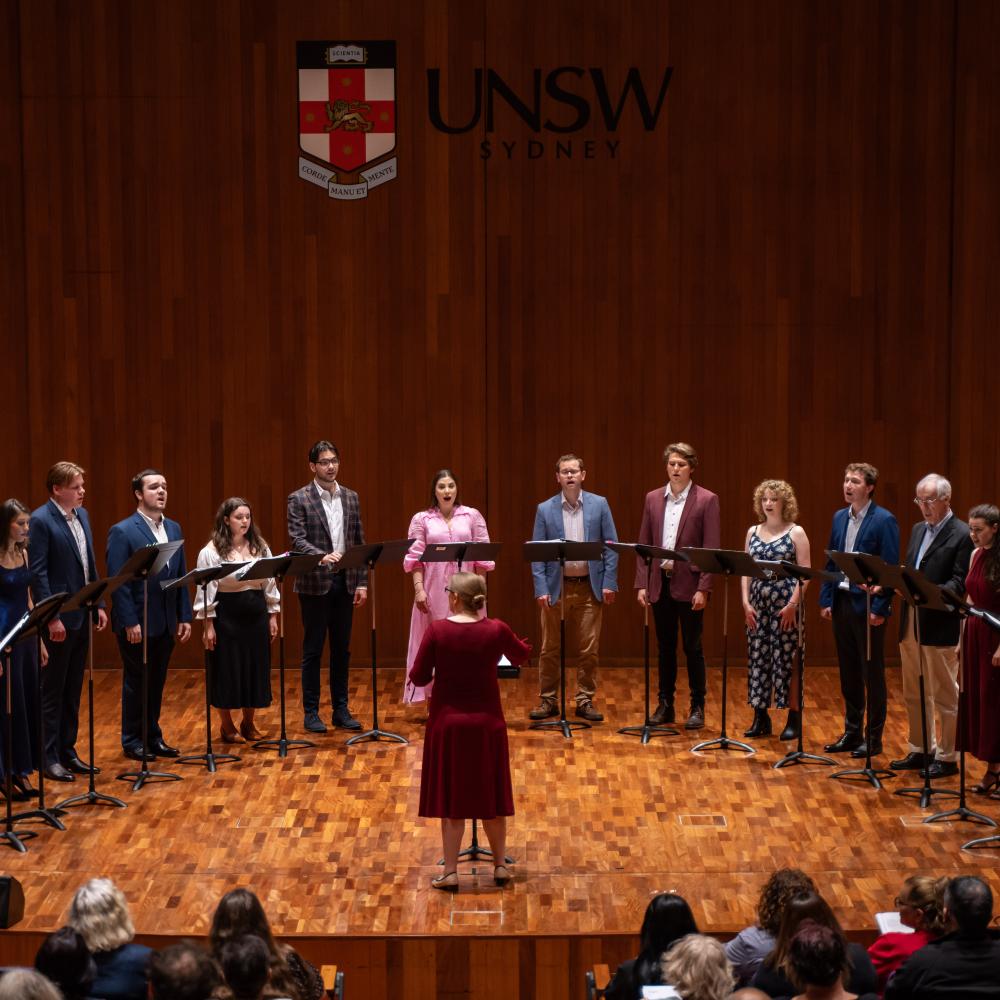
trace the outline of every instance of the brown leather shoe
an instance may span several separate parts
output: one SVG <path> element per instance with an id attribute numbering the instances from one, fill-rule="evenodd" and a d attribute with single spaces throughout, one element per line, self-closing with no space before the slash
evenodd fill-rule
<path id="1" fill-rule="evenodd" d="M 703 728 L 705 724 L 704 719 L 704 707 L 700 705 L 692 705 L 689 716 L 684 724 L 684 728 L 691 730 Z"/>
<path id="2" fill-rule="evenodd" d="M 576 712 L 577 716 L 591 722 L 600 722 L 604 720 L 604 715 L 594 708 L 591 702 L 583 702 L 577 705 Z"/>
<path id="3" fill-rule="evenodd" d="M 649 721 L 653 725 L 658 725 L 671 724 L 675 722 L 675 713 L 673 705 L 665 701 L 661 700 L 656 710 L 651 716 Z"/>
<path id="4" fill-rule="evenodd" d="M 558 715 L 558 709 L 555 701 L 542 700 L 539 705 L 529 711 L 529 718 L 537 721 Z"/>

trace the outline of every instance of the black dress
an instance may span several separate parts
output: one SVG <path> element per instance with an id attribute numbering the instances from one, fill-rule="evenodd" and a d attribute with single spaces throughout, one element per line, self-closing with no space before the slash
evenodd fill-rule
<path id="1" fill-rule="evenodd" d="M 12 649 L 10 678 L 12 703 L 11 714 L 12 765 L 11 772 L 14 776 L 24 777 L 37 768 L 37 721 L 38 715 L 37 692 L 37 646 L 35 638 L 16 643 Z M 11 569 L 0 566 L 0 638 L 14 627 L 27 610 L 31 572 L 26 565 Z M 5 709 L 7 676 L 0 678 L 0 774 L 6 775 L 6 747 L 8 723 Z"/>

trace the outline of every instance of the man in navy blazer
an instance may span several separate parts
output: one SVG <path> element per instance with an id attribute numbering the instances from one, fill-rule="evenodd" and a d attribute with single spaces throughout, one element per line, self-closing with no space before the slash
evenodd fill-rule
<path id="1" fill-rule="evenodd" d="M 162 591 L 160 581 L 186 575 L 187 569 L 182 545 L 157 576 L 148 580 L 147 626 L 148 698 L 145 708 L 148 728 L 147 760 L 179 756 L 180 751 L 165 742 L 159 722 L 163 691 L 175 638 L 184 643 L 190 638 L 192 613 L 187 587 Z M 142 690 L 144 586 L 140 579 L 120 586 L 112 595 L 112 627 L 116 635 L 124 669 L 122 695 L 122 744 L 125 756 L 135 760 L 143 760 L 142 731 Z M 113 577 L 136 551 L 150 545 L 183 539 L 180 525 L 164 516 L 167 499 L 167 479 L 156 469 L 145 469 L 132 479 L 132 490 L 137 502 L 137 512 L 110 528 L 107 546 L 107 570 Z"/>
<path id="2" fill-rule="evenodd" d="M 97 578 L 92 535 L 88 517 L 83 505 L 85 495 L 84 468 L 62 460 L 51 467 L 47 476 L 48 501 L 32 512 L 29 551 L 33 594 L 36 604 L 59 592 L 75 593 Z M 93 764 L 81 760 L 76 749 L 80 700 L 89 644 L 89 634 L 85 612 L 77 610 L 58 615 L 48 625 L 48 663 L 42 673 L 42 698 L 45 745 L 44 774 L 52 780 L 73 781 L 74 773 L 89 774 Z M 107 626 L 107 616 L 102 606 L 97 613 L 96 628 L 100 631 Z"/>
<path id="3" fill-rule="evenodd" d="M 868 715 L 873 755 L 881 753 L 887 703 L 884 667 L 885 622 L 891 613 L 892 591 L 872 591 L 870 618 L 866 618 L 865 592 L 857 585 L 844 580 L 839 585 L 828 580 L 823 583 L 820 596 L 821 617 L 832 621 L 838 655 L 841 689 L 845 704 L 844 733 L 824 748 L 829 753 L 850 752 L 853 757 L 866 757 L 864 720 L 866 698 L 867 630 L 871 625 L 871 670 Z M 873 496 L 879 471 L 869 463 L 857 462 L 846 466 L 842 493 L 848 505 L 834 515 L 828 550 L 864 553 L 878 556 L 889 564 L 899 564 L 899 530 L 895 516 L 875 503 Z M 826 569 L 834 573 L 838 567 L 828 558 Z"/>
<path id="4" fill-rule="evenodd" d="M 601 559 L 586 562 L 566 562 L 564 579 L 559 562 L 533 562 L 534 595 L 540 608 L 543 640 L 539 663 L 540 704 L 529 713 L 531 719 L 540 720 L 558 714 L 560 618 L 558 603 L 562 595 L 564 600 L 567 654 L 575 650 L 577 655 L 576 715 L 589 721 L 603 721 L 603 715 L 591 704 L 596 691 L 598 651 L 604 604 L 613 603 L 617 590 L 617 553 L 605 547 Z M 558 494 L 538 505 L 532 540 L 617 541 L 617 534 L 606 498 L 581 490 L 586 474 L 583 461 L 577 455 L 568 454 L 560 457 L 557 463 Z"/>

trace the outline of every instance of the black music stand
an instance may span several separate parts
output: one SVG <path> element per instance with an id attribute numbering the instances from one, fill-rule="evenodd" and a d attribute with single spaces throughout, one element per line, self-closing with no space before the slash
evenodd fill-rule
<path id="1" fill-rule="evenodd" d="M 126 577 L 119 576 L 98 580 L 88 584 L 70 598 L 62 608 L 62 612 L 80 609 L 85 609 L 88 626 L 88 660 L 89 758 L 88 791 L 70 797 L 57 804 L 58 809 L 64 810 L 79 804 L 95 805 L 106 804 L 114 807 L 127 808 L 126 803 L 118 797 L 96 792 L 95 728 L 94 699 L 94 649 L 93 624 L 98 612 L 100 602 L 126 581 Z"/>
<path id="2" fill-rule="evenodd" d="M 303 739 L 291 740 L 287 738 L 286 721 L 285 664 L 285 636 L 284 627 L 285 599 L 283 587 L 285 579 L 309 572 L 319 565 L 325 554 L 307 554 L 285 553 L 281 555 L 257 560 L 240 573 L 240 580 L 275 578 L 279 592 L 279 682 L 280 734 L 278 738 L 264 738 L 252 744 L 252 749 L 276 749 L 280 758 L 286 757 L 289 749 L 310 748 L 316 746 L 314 742 Z"/>
<path id="3" fill-rule="evenodd" d="M 558 728 L 566 739 L 572 739 L 572 729 L 592 728 L 587 721 L 569 721 L 566 716 L 565 671 L 565 565 L 567 561 L 595 561 L 602 558 L 605 542 L 585 542 L 561 540 L 549 541 L 541 540 L 523 543 L 524 560 L 531 562 L 558 562 L 560 566 L 561 583 L 559 604 L 560 610 L 560 716 L 558 720 L 549 720 L 532 723 L 530 729 Z"/>
<path id="4" fill-rule="evenodd" d="M 149 749 L 148 740 L 148 616 L 149 578 L 161 572 L 171 558 L 184 544 L 183 539 L 163 543 L 151 544 L 135 551 L 118 572 L 117 576 L 126 578 L 124 582 L 141 578 L 143 586 L 142 658 L 141 696 L 142 710 L 142 746 L 140 767 L 137 771 L 120 773 L 115 780 L 132 781 L 132 791 L 141 790 L 146 781 L 156 778 L 173 781 L 183 780 L 180 775 L 167 772 L 151 771 L 148 766 Z"/>
<path id="5" fill-rule="evenodd" d="M 740 750 L 755 755 L 756 749 L 743 742 L 729 738 L 727 734 L 728 648 L 728 584 L 731 576 L 765 577 L 766 571 L 757 564 L 747 552 L 740 550 L 722 550 L 686 547 L 681 550 L 698 569 L 707 573 L 723 576 L 723 648 L 721 726 L 719 737 L 701 742 L 690 748 L 692 752 L 719 749 L 724 751 L 732 749 Z"/>
<path id="6" fill-rule="evenodd" d="M 864 768 L 843 769 L 830 775 L 831 779 L 859 779 L 869 782 L 877 790 L 882 788 L 882 780 L 897 777 L 895 771 L 872 768 L 871 719 L 871 588 L 879 585 L 879 571 L 888 564 L 879 558 L 858 553 L 826 550 L 826 554 L 849 580 L 861 586 L 865 593 L 866 609 L 865 621 L 866 631 L 865 696 L 865 731 L 864 736 L 866 751 Z"/>
<path id="7" fill-rule="evenodd" d="M 635 553 L 636 559 L 644 563 L 646 571 L 646 588 L 647 599 L 643 609 L 643 633 L 645 712 L 643 724 L 624 727 L 618 730 L 619 734 L 640 736 L 642 745 L 646 745 L 653 735 L 680 735 L 679 731 L 669 726 L 652 724 L 650 717 L 650 643 L 649 612 L 650 606 L 648 598 L 653 562 L 665 559 L 684 562 L 690 561 L 685 554 L 660 547 L 638 543 L 607 542 L 608 547 L 622 555 L 628 552 Z"/>
<path id="8" fill-rule="evenodd" d="M 902 796 L 909 795 L 919 796 L 919 804 L 922 808 L 929 807 L 933 794 L 958 797 L 960 793 L 950 789 L 934 788 L 930 781 L 929 726 L 926 710 L 924 652 L 921 640 L 919 609 L 923 608 L 936 611 L 953 612 L 953 605 L 945 601 L 941 595 L 940 588 L 917 569 L 886 564 L 879 574 L 880 581 L 885 588 L 893 588 L 910 607 L 914 622 L 914 633 L 918 649 L 919 679 L 919 694 L 921 706 L 921 735 L 924 766 L 921 772 L 924 780 L 922 786 L 914 786 L 897 789 L 893 794 Z"/>
<path id="9" fill-rule="evenodd" d="M 799 730 L 796 749 L 786 753 L 784 757 L 773 765 L 774 769 L 801 764 L 813 763 L 834 766 L 835 762 L 831 758 L 816 754 L 805 752 L 803 748 L 804 704 L 804 589 L 801 585 L 811 579 L 838 581 L 842 578 L 839 573 L 832 573 L 803 566 L 783 559 L 780 565 L 786 576 L 797 579 L 800 584 L 800 593 L 797 611 L 797 641 L 796 658 L 797 662 Z"/>
<path id="10" fill-rule="evenodd" d="M 346 550 L 336 565 L 337 570 L 368 566 L 368 595 L 370 604 L 371 624 L 370 646 L 371 652 L 373 720 L 371 728 L 348 739 L 344 746 L 350 746 L 365 739 L 376 742 L 381 738 L 406 745 L 409 741 L 405 737 L 380 728 L 378 718 L 376 594 L 375 589 L 375 574 L 376 564 L 381 561 L 401 562 L 406 553 L 413 544 L 413 538 L 355 546 Z"/>
<path id="11" fill-rule="evenodd" d="M 205 679 L 206 751 L 201 754 L 185 755 L 178 758 L 177 764 L 203 763 L 210 774 L 217 771 L 217 763 L 236 762 L 242 759 L 237 755 L 228 753 L 216 754 L 213 749 L 212 740 L 211 695 L 211 659 L 210 652 L 206 647 L 204 651 Z M 161 582 L 161 588 L 166 591 L 189 585 L 202 590 L 203 622 L 208 622 L 207 586 L 209 582 L 217 581 L 230 575 L 248 564 L 244 562 L 230 562 L 214 566 L 194 569 L 183 577 Z"/>
<path id="12" fill-rule="evenodd" d="M 0 839 L 19 852 L 27 853 L 23 842 L 37 836 L 36 831 L 18 831 L 14 829 L 14 821 L 30 818 L 41 818 L 60 829 L 65 829 L 55 816 L 40 803 L 39 809 L 17 814 L 12 813 L 13 791 L 13 723 L 12 700 L 12 648 L 15 643 L 28 640 L 32 635 L 40 636 L 41 632 L 57 614 L 69 595 L 63 591 L 49 597 L 24 614 L 14 627 L 0 640 L 0 655 L 5 659 L 4 704 L 7 723 L 4 753 L 5 761 L 5 823 Z M 38 670 L 42 666 L 39 659 Z M 44 760 L 39 764 L 44 767 Z"/>

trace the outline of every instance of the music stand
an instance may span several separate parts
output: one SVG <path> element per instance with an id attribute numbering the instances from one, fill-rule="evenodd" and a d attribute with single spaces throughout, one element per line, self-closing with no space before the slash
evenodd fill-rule
<path id="1" fill-rule="evenodd" d="M 701 572 L 723 576 L 723 646 L 721 728 L 719 737 L 701 742 L 690 748 L 692 752 L 717 749 L 724 750 L 736 749 L 755 755 L 756 749 L 743 742 L 729 738 L 727 733 L 728 649 L 728 587 L 730 576 L 743 576 L 764 578 L 767 571 L 760 567 L 747 552 L 740 550 L 722 550 L 686 547 L 681 549 Z"/>
<path id="2" fill-rule="evenodd" d="M 896 773 L 890 770 L 872 768 L 871 739 L 871 672 L 872 666 L 871 643 L 871 587 L 879 585 L 879 571 L 888 564 L 877 557 L 855 553 L 826 550 L 827 555 L 849 580 L 861 586 L 865 594 L 866 610 L 865 618 L 866 632 L 865 689 L 865 732 L 864 736 L 866 751 L 864 768 L 843 769 L 830 775 L 831 779 L 849 779 L 858 778 L 870 782 L 876 790 L 881 789 L 883 779 L 896 778 Z"/>
<path id="3" fill-rule="evenodd" d="M 141 578 L 143 587 L 142 660 L 141 682 L 142 738 L 141 762 L 138 771 L 118 774 L 115 780 L 132 781 L 132 791 L 140 791 L 146 781 L 156 778 L 173 781 L 183 780 L 180 775 L 167 772 L 151 771 L 148 766 L 149 749 L 148 738 L 148 618 L 149 578 L 160 573 L 172 557 L 184 544 L 183 539 L 163 543 L 151 544 L 136 550 L 118 571 L 117 576 L 126 578 L 124 582 Z"/>
<path id="4" fill-rule="evenodd" d="M 565 671 L 565 565 L 567 561 L 595 561 L 602 558 L 605 543 L 600 541 L 586 542 L 560 540 L 550 541 L 541 540 L 522 543 L 524 560 L 531 562 L 559 562 L 561 581 L 559 604 L 560 612 L 560 716 L 558 720 L 549 720 L 532 723 L 530 729 L 558 728 L 566 739 L 572 739 L 572 729 L 592 728 L 587 721 L 569 721 L 566 716 Z"/>
<path id="5" fill-rule="evenodd" d="M 280 734 L 278 738 L 263 738 L 252 744 L 252 749 L 276 749 L 280 758 L 286 757 L 289 749 L 310 748 L 316 746 L 314 742 L 304 739 L 288 740 L 286 725 L 285 662 L 285 639 L 284 624 L 285 600 L 283 587 L 285 578 L 305 574 L 318 566 L 324 557 L 325 553 L 311 554 L 286 553 L 281 555 L 257 560 L 240 572 L 240 580 L 275 578 L 279 592 L 279 682 Z"/>
<path id="6" fill-rule="evenodd" d="M 956 797 L 960 794 L 953 790 L 933 787 L 930 780 L 929 725 L 926 711 L 924 653 L 921 639 L 919 610 L 923 608 L 951 613 L 954 607 L 942 598 L 939 587 L 918 570 L 907 567 L 885 564 L 878 576 L 885 589 L 893 588 L 910 607 L 914 622 L 914 632 L 918 650 L 918 686 L 921 709 L 921 735 L 924 764 L 922 771 L 923 785 L 897 789 L 893 794 L 902 796 L 909 795 L 919 796 L 919 804 L 923 809 L 929 805 L 934 794 Z"/>
<path id="7" fill-rule="evenodd" d="M 799 729 L 796 749 L 786 753 L 784 757 L 773 765 L 773 769 L 778 769 L 799 764 L 813 763 L 834 766 L 835 762 L 831 758 L 816 754 L 805 752 L 803 748 L 804 708 L 804 589 L 803 584 L 812 579 L 838 581 L 842 578 L 840 574 L 803 566 L 786 560 L 781 560 L 780 565 L 786 575 L 798 580 L 800 584 L 800 595 L 797 610 L 797 641 L 796 658 L 797 664 Z"/>
<path id="8" fill-rule="evenodd" d="M 646 589 L 647 599 L 644 606 L 643 624 L 644 686 L 645 695 L 644 708 L 645 712 L 643 724 L 624 727 L 618 730 L 619 734 L 640 736 L 642 746 L 646 745 L 653 735 L 680 735 L 679 731 L 669 726 L 652 724 L 650 717 L 650 643 L 649 612 L 650 604 L 648 598 L 653 561 L 665 559 L 684 562 L 690 561 L 685 554 L 657 546 L 635 543 L 608 542 L 607 546 L 621 555 L 630 552 L 646 566 Z"/>
<path id="9" fill-rule="evenodd" d="M 40 635 L 40 631 L 56 616 L 69 595 L 65 591 L 52 595 L 25 613 L 9 632 L 0 639 L 0 654 L 6 660 L 4 689 L 5 714 L 7 721 L 4 753 L 5 763 L 5 823 L 0 839 L 19 852 L 25 854 L 27 850 L 23 842 L 37 836 L 37 831 L 15 831 L 14 824 L 15 820 L 39 817 L 59 828 L 65 829 L 56 817 L 43 808 L 17 814 L 12 813 L 13 791 L 13 724 L 12 701 L 12 647 L 16 642 L 29 639 L 33 634 Z M 42 669 L 39 660 L 38 669 Z"/>
<path id="10" fill-rule="evenodd" d="M 126 581 L 126 577 L 116 576 L 95 581 L 88 584 L 71 597 L 61 608 L 62 612 L 80 609 L 85 610 L 88 627 L 88 669 L 89 755 L 90 767 L 87 792 L 69 797 L 56 805 L 58 809 L 65 810 L 79 804 L 95 805 L 106 804 L 114 807 L 127 808 L 126 803 L 118 797 L 96 792 L 95 728 L 94 699 L 94 649 L 93 624 L 98 612 L 100 602 Z"/>
<path id="11" fill-rule="evenodd" d="M 375 577 L 376 564 L 380 561 L 400 562 L 414 542 L 412 538 L 379 543 L 354 546 L 346 550 L 336 565 L 337 570 L 368 566 L 368 593 L 370 605 L 371 623 L 370 643 L 371 653 L 373 721 L 371 728 L 348 739 L 344 746 L 350 746 L 365 739 L 376 742 L 381 738 L 406 745 L 409 741 L 404 736 L 379 728 L 378 716 L 377 659 L 376 655 L 377 641 Z"/>
<path id="12" fill-rule="evenodd" d="M 203 754 L 184 755 L 178 758 L 177 764 L 185 764 L 203 762 L 210 773 L 215 773 L 218 763 L 236 762 L 242 759 L 237 755 L 229 753 L 215 754 L 212 744 L 211 693 L 211 660 L 210 651 L 205 647 L 204 652 L 205 676 L 206 748 Z M 196 589 L 200 586 L 202 590 L 203 622 L 208 621 L 208 610 L 207 589 L 208 583 L 227 577 L 248 564 L 244 562 L 229 562 L 214 566 L 194 569 L 182 577 L 161 582 L 161 588 L 166 591 L 189 585 Z"/>

